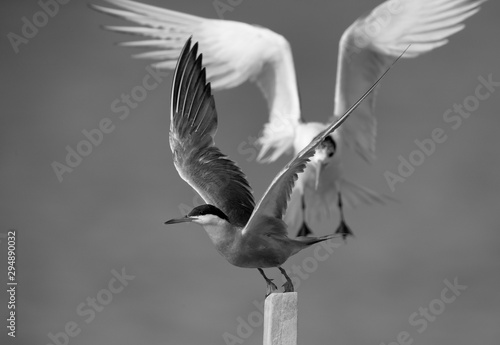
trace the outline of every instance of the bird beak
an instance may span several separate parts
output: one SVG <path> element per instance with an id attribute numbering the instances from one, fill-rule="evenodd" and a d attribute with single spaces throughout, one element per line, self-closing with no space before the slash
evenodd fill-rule
<path id="1" fill-rule="evenodd" d="M 315 190 L 317 190 L 319 183 L 320 176 L 323 169 L 323 165 L 322 162 L 314 162 L 313 165 L 316 173 L 315 176 Z"/>
<path id="2" fill-rule="evenodd" d="M 186 216 L 182 218 L 172 219 L 167 221 L 163 224 L 174 224 L 188 222 L 192 222 L 193 220 L 194 219 L 187 216 Z"/>

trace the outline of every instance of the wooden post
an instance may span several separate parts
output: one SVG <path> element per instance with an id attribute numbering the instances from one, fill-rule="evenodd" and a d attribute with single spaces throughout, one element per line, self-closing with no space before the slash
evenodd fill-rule
<path id="1" fill-rule="evenodd" d="M 297 345 L 297 292 L 292 292 L 288 293 L 273 293 L 268 296 L 265 301 L 264 318 L 263 345 Z"/>

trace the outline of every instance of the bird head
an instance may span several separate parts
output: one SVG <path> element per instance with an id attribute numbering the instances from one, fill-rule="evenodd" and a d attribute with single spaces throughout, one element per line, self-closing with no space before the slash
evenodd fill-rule
<path id="1" fill-rule="evenodd" d="M 326 137 L 324 141 L 317 147 L 314 155 L 310 160 L 310 165 L 315 174 L 315 187 L 318 187 L 320 175 L 323 170 L 334 158 L 337 147 L 335 140 L 338 134 L 334 133 Z M 294 144 L 296 154 L 309 144 L 312 140 L 324 130 L 327 126 L 326 124 L 317 122 L 301 122 L 296 129 L 296 134 Z"/>
<path id="2" fill-rule="evenodd" d="M 311 159 L 311 164 L 315 170 L 315 188 L 317 188 L 319 183 L 319 179 L 322 171 L 334 158 L 337 147 L 336 143 L 332 135 L 328 135 L 325 139 L 317 148 L 315 154 Z"/>
<path id="3" fill-rule="evenodd" d="M 177 218 L 169 220 L 164 224 L 173 224 L 187 222 L 193 222 L 202 225 L 217 225 L 223 222 L 229 223 L 229 219 L 225 213 L 218 208 L 212 205 L 206 204 L 195 207 L 193 210 L 192 210 L 185 216 L 181 218 Z"/>

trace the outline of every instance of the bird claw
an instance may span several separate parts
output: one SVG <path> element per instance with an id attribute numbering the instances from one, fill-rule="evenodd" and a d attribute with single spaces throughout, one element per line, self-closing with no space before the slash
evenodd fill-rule
<path id="1" fill-rule="evenodd" d="M 339 234 L 343 237 L 342 238 L 346 243 L 346 238 L 350 236 L 354 238 L 354 234 L 351 230 L 347 225 L 344 220 L 341 220 L 341 221 L 336 231 L 335 230 L 335 234 Z"/>
<path id="2" fill-rule="evenodd" d="M 292 283 L 288 281 L 286 282 L 281 286 L 284 288 L 284 292 L 286 293 L 287 292 L 294 292 L 294 288 Z"/>
<path id="3" fill-rule="evenodd" d="M 272 293 L 278 289 L 276 285 L 272 282 L 272 279 L 268 279 L 270 280 L 267 280 L 267 285 L 266 294 L 265 298 L 266 298 Z"/>

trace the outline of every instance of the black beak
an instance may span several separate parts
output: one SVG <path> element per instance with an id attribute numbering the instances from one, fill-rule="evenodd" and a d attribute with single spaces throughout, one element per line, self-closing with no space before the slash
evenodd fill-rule
<path id="1" fill-rule="evenodd" d="M 192 222 L 193 220 L 194 219 L 187 216 L 186 216 L 182 218 L 172 219 L 167 221 L 163 224 L 173 224 L 187 222 Z"/>

